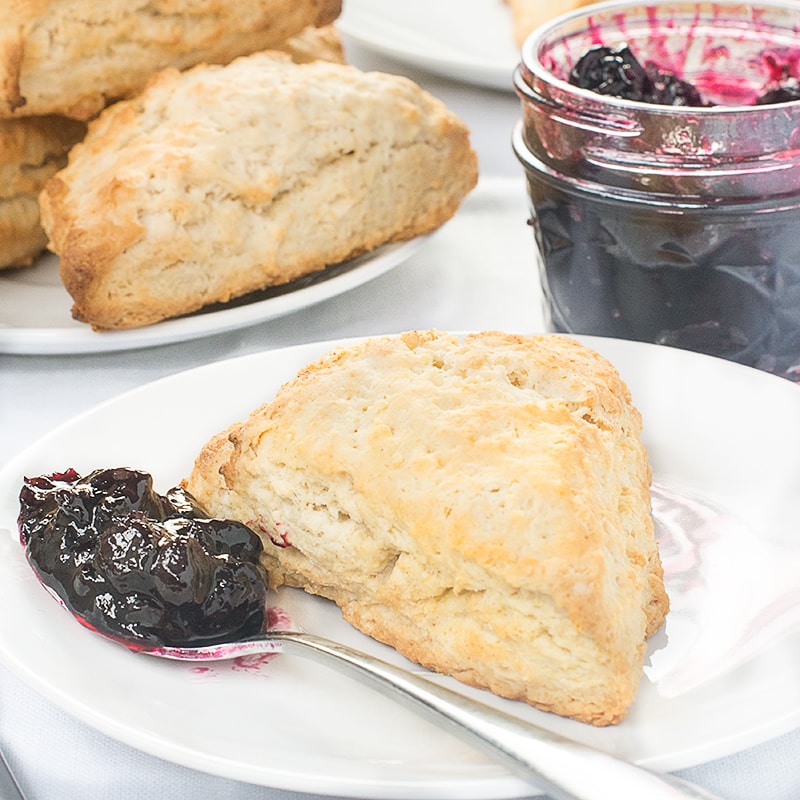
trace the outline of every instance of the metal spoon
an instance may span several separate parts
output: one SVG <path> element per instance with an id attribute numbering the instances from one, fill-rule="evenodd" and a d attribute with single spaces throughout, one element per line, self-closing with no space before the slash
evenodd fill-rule
<path id="1" fill-rule="evenodd" d="M 135 651 L 165 658 L 194 661 L 224 660 L 242 656 L 287 650 L 326 663 L 353 677 L 366 678 L 373 687 L 424 713 L 446 729 L 483 749 L 515 771 L 521 778 L 533 782 L 555 800 L 607 800 L 611 797 L 646 798 L 652 800 L 722 800 L 717 796 L 673 776 L 658 774 L 543 729 L 347 646 L 302 631 L 270 630 L 257 636 L 234 642 L 194 648 L 166 647 L 143 649 L 136 644 Z"/>
<path id="2" fill-rule="evenodd" d="M 17 780 L 12 771 L 2 750 L 0 750 L 0 798 L 11 800 L 26 800 Z"/>

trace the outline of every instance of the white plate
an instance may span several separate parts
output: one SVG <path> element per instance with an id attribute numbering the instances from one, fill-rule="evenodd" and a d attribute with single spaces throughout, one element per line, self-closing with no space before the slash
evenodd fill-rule
<path id="1" fill-rule="evenodd" d="M 175 375 L 118 397 L 73 420 L 26 450 L 0 472 L 0 658 L 37 691 L 90 725 L 137 748 L 184 765 L 244 781 L 307 792 L 369 798 L 492 798 L 530 796 L 531 788 L 461 742 L 358 683 L 301 658 L 283 655 L 262 666 L 229 664 L 201 668 L 134 655 L 78 626 L 37 583 L 26 563 L 16 534 L 17 496 L 24 475 L 126 464 L 151 471 L 162 492 L 186 475 L 196 454 L 210 436 L 251 411 L 309 360 L 328 350 L 332 343 L 318 343 L 242 357 Z M 666 627 L 652 638 L 644 679 L 628 719 L 615 728 L 596 729 L 464 688 L 447 678 L 436 678 L 547 727 L 659 770 L 683 768 L 757 744 L 800 725 L 800 701 L 797 581 L 800 541 L 796 534 L 800 493 L 800 390 L 789 382 L 724 361 L 654 345 L 585 338 L 617 364 L 643 414 L 656 483 L 655 508 L 672 607 Z M 334 605 L 290 590 L 277 599 L 301 625 L 401 664 L 408 662 L 344 624 Z"/>
<path id="2" fill-rule="evenodd" d="M 519 61 L 519 50 L 514 40 L 511 13 L 502 0 L 401 0 L 347 0 L 337 25 L 342 32 L 364 46 L 384 55 L 447 77 L 482 86 L 511 91 L 513 72 Z"/>
<path id="3" fill-rule="evenodd" d="M 50 254 L 44 255 L 32 267 L 13 270 L 0 270 L 0 353 L 31 354 L 53 354 L 105 352 L 142 348 L 198 338 L 250 326 L 295 312 L 341 294 L 376 278 L 407 260 L 428 237 L 418 237 L 408 241 L 384 246 L 372 252 L 330 268 L 318 275 L 190 315 L 135 329 L 97 333 L 86 324 L 75 321 L 71 315 L 72 302 L 58 275 L 58 259 Z"/>

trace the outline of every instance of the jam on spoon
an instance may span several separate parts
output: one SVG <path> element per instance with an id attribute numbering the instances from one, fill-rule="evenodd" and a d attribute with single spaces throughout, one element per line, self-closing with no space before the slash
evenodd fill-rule
<path id="1" fill-rule="evenodd" d="M 224 642 L 258 633 L 264 624 L 268 573 L 258 560 L 263 546 L 257 535 L 240 522 L 208 518 L 190 494 L 176 487 L 163 496 L 155 492 L 150 474 L 126 468 L 98 469 L 83 477 L 73 470 L 25 479 L 20 494 L 19 532 L 29 563 L 39 579 L 84 625 L 135 650 L 159 646 L 198 646 Z"/>

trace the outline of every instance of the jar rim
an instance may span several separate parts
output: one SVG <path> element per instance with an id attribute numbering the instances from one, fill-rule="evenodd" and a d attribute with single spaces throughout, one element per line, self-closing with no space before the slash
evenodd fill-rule
<path id="1" fill-rule="evenodd" d="M 522 44 L 520 52 L 520 62 L 515 72 L 515 86 L 517 93 L 524 96 L 528 88 L 532 88 L 532 79 L 551 85 L 559 91 L 595 103 L 601 97 L 603 104 L 621 112 L 646 108 L 650 114 L 674 114 L 684 109 L 694 115 L 721 117 L 732 114 L 764 113 L 764 105 L 732 104 L 705 106 L 677 106 L 628 99 L 611 95 L 599 95 L 594 91 L 577 86 L 560 77 L 546 67 L 540 57 L 541 49 L 554 34 L 582 19 L 590 20 L 594 17 L 605 15 L 609 18 L 625 9 L 646 9 L 675 7 L 699 9 L 705 6 L 718 12 L 727 8 L 740 10 L 746 8 L 753 12 L 757 9 L 784 11 L 798 15 L 798 6 L 796 0 L 769 0 L 744 4 L 739 0 L 666 0 L 662 2 L 651 0 L 607 0 L 561 14 L 533 31 Z M 771 104 L 778 107 L 790 107 L 800 105 L 800 99 Z M 796 34 L 798 50 L 800 50 L 800 25 L 786 31 Z"/>

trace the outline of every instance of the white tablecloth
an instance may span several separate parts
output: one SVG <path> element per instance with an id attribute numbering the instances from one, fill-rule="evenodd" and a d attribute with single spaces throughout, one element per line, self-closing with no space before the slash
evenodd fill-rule
<path id="1" fill-rule="evenodd" d="M 542 326 L 521 175 L 510 147 L 511 130 L 520 113 L 515 95 L 449 82 L 381 59 L 349 43 L 348 56 L 358 66 L 405 72 L 442 99 L 470 125 L 483 180 L 458 217 L 435 235 L 406 263 L 366 285 L 297 314 L 227 334 L 136 351 L 62 356 L 0 355 L 0 464 L 51 428 L 100 401 L 157 378 L 212 361 L 294 343 L 400 331 L 413 328 L 534 330 Z M 104 798 L 139 800 L 147 795 L 198 800 L 289 800 L 306 796 L 201 774 L 141 753 L 88 728 L 30 690 L 21 680 L 0 666 L 0 743 L 31 800 L 82 800 Z M 794 731 L 750 750 L 684 771 L 683 775 L 731 800 L 800 800 L 800 731 Z"/>

